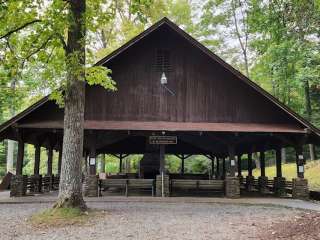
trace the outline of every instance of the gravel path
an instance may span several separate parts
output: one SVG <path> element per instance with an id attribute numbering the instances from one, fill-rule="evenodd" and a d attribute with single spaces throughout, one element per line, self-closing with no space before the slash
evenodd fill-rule
<path id="1" fill-rule="evenodd" d="M 288 208 L 271 206 L 209 203 L 192 203 L 118 202 L 92 202 L 88 204 L 90 208 L 104 209 L 107 215 L 94 222 L 87 223 L 82 226 L 68 226 L 52 229 L 42 229 L 32 228 L 26 221 L 30 215 L 40 210 L 52 206 L 48 204 L 0 204 L 0 239 L 4 239 L 8 240 L 15 239 L 31 240 L 78 239 L 119 240 L 123 239 L 142 240 L 170 239 L 185 240 L 193 239 L 198 240 L 209 239 L 230 240 L 235 239 L 239 240 L 244 239 L 259 239 L 259 229 L 268 226 L 275 222 L 288 220 L 298 215 L 304 213 L 300 210 L 296 210 Z"/>

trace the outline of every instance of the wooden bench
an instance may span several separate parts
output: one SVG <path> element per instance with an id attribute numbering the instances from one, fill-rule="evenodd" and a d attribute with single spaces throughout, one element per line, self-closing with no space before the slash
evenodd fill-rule
<path id="1" fill-rule="evenodd" d="M 126 196 L 128 196 L 128 193 L 130 189 L 148 190 L 151 190 L 153 197 L 155 194 L 155 180 L 153 179 L 128 179 L 127 182 Z"/>
<path id="2" fill-rule="evenodd" d="M 128 196 L 129 189 L 133 189 L 150 190 L 152 191 L 152 196 L 154 196 L 155 186 L 155 180 L 153 179 L 100 179 L 99 182 L 99 195 L 101 196 L 102 189 L 115 188 L 120 189 L 125 191 L 125 195 Z"/>
<path id="3" fill-rule="evenodd" d="M 222 180 L 188 180 L 176 179 L 172 179 L 170 182 L 170 192 L 172 192 L 175 190 L 192 190 L 201 191 L 220 192 L 224 192 L 224 181 Z"/>
<path id="4" fill-rule="evenodd" d="M 100 179 L 99 182 L 99 196 L 103 196 L 101 195 L 102 189 L 106 190 L 104 189 L 114 188 L 127 191 L 127 179 Z"/>

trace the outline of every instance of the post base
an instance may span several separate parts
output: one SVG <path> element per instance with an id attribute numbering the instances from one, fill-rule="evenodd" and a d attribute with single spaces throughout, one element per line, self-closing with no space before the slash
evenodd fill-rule
<path id="1" fill-rule="evenodd" d="M 164 186 L 162 191 L 162 175 L 157 175 L 156 178 L 156 196 L 159 197 L 163 196 L 166 197 L 170 196 L 169 181 L 169 175 L 163 175 L 163 180 Z M 162 193 L 163 190 L 163 195 Z"/>
<path id="2" fill-rule="evenodd" d="M 23 175 L 13 175 L 11 179 L 10 188 L 11 186 L 10 197 L 21 197 L 26 195 L 27 187 L 27 176 Z"/>
<path id="3" fill-rule="evenodd" d="M 226 177 L 225 182 L 225 196 L 228 198 L 240 198 L 240 185 L 239 178 L 237 177 Z"/>
<path id="4" fill-rule="evenodd" d="M 30 176 L 30 178 L 33 184 L 33 193 L 41 193 L 42 191 L 42 175 L 34 175 Z"/>
<path id="5" fill-rule="evenodd" d="M 84 184 L 84 188 L 83 193 L 85 197 L 98 197 L 98 177 L 95 175 L 87 175 L 85 178 Z"/>
<path id="6" fill-rule="evenodd" d="M 286 189 L 285 190 L 286 185 L 285 183 L 286 179 L 283 177 L 275 177 L 274 180 L 274 191 L 275 195 L 279 197 L 283 197 L 287 196 Z"/>
<path id="7" fill-rule="evenodd" d="M 308 180 L 306 179 L 300 178 L 296 178 L 294 179 L 293 180 L 292 193 L 292 197 L 296 199 L 302 199 L 304 200 L 309 199 L 309 193 L 308 184 Z"/>
<path id="8" fill-rule="evenodd" d="M 247 176 L 246 179 L 246 189 L 248 192 L 253 191 L 254 187 L 254 176 Z"/>
<path id="9" fill-rule="evenodd" d="M 262 194 L 266 194 L 270 192 L 267 186 L 268 182 L 268 177 L 264 176 L 260 176 L 258 179 L 258 184 L 259 192 Z"/>

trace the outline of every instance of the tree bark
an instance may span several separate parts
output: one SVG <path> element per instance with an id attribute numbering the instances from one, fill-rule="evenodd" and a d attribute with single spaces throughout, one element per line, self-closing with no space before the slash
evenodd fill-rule
<path id="1" fill-rule="evenodd" d="M 86 0 L 72 0 L 68 2 L 70 6 L 69 10 L 70 12 L 66 58 L 67 56 L 67 84 L 64 99 L 64 133 L 63 140 L 62 161 L 58 200 L 54 207 L 73 207 L 83 209 L 87 209 L 82 194 L 81 171 L 81 161 L 83 152 L 84 120 L 85 94 L 85 77 L 84 73 L 85 59 L 85 22 Z"/>
<path id="2" fill-rule="evenodd" d="M 308 79 L 305 79 L 304 83 L 305 101 L 305 106 L 307 118 L 310 122 L 312 119 L 312 110 L 310 94 L 310 88 Z M 309 144 L 309 148 L 310 160 L 315 160 L 315 149 L 313 144 Z"/>
<path id="3" fill-rule="evenodd" d="M 8 140 L 7 149 L 7 165 L 6 163 L 7 172 L 14 172 L 14 163 L 13 165 L 14 159 L 14 154 L 15 142 L 11 140 Z M 10 114 L 12 118 L 15 114 L 15 104 L 14 99 L 13 97 L 10 108 Z M 13 91 L 13 93 L 15 93 L 16 87 L 16 78 L 13 78 L 13 79 L 10 85 L 11 91 Z"/>

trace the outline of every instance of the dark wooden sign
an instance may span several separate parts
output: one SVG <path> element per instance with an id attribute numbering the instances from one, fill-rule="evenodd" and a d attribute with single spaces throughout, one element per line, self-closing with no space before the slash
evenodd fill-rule
<path id="1" fill-rule="evenodd" d="M 149 139 L 149 144 L 157 144 L 162 145 L 177 144 L 177 136 L 150 136 Z"/>

